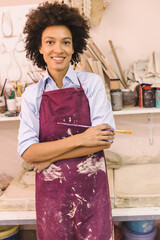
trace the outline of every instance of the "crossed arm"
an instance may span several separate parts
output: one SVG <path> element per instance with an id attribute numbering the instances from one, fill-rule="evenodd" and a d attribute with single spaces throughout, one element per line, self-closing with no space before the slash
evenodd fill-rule
<path id="1" fill-rule="evenodd" d="M 105 130 L 110 127 L 105 124 L 101 124 L 94 127 L 88 129 L 84 132 L 83 133 L 74 135 L 60 140 L 48 142 L 38 143 L 32 145 L 24 152 L 22 156 L 25 161 L 31 164 L 35 171 L 40 172 L 46 168 L 52 163 L 63 159 L 79 157 L 89 155 L 104 149 L 108 149 L 112 143 L 107 140 L 113 140 L 114 138 L 114 133 L 110 131 Z"/>

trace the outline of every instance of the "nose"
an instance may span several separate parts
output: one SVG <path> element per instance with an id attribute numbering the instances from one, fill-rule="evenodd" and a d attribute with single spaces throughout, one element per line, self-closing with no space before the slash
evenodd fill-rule
<path id="1" fill-rule="evenodd" d="M 55 45 L 54 43 L 53 51 L 56 53 L 62 53 L 63 51 L 63 49 L 61 43 L 56 43 Z"/>

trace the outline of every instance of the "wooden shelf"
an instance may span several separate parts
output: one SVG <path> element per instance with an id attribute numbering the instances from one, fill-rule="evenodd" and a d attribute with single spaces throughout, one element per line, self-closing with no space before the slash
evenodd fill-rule
<path id="1" fill-rule="evenodd" d="M 154 108 L 142 108 L 135 106 L 137 107 L 130 107 L 121 109 L 123 110 L 117 111 L 113 111 L 113 115 L 124 115 L 139 114 L 143 114 L 156 113 L 160 113 L 160 108 L 152 107 Z"/>
<path id="2" fill-rule="evenodd" d="M 132 221 L 149 220 L 160 220 L 160 207 L 143 207 L 139 208 L 113 208 L 112 211 L 113 221 Z"/>
<path id="3" fill-rule="evenodd" d="M 20 120 L 19 116 L 15 117 L 6 117 L 2 116 L 4 117 L 0 117 L 0 122 L 6 121 L 4 122 L 9 121 L 16 121 Z"/>
<path id="4" fill-rule="evenodd" d="M 142 208 L 113 208 L 112 211 L 113 221 L 131 221 L 150 220 L 160 220 L 160 207 L 146 207 Z M 34 211 L 11 211 L 5 212 L 1 211 L 0 214 L 0 225 L 17 225 L 15 224 L 21 225 L 32 224 L 36 224 L 36 212 Z"/>
<path id="5" fill-rule="evenodd" d="M 122 110 L 118 111 L 113 111 L 113 115 L 130 115 L 143 114 L 156 113 L 160 113 L 160 108 L 155 108 L 157 107 L 151 108 L 145 108 L 135 107 L 132 107 L 128 108 L 123 108 Z M 5 117 L 4 114 L 1 114 L 0 117 L 0 121 L 16 121 L 20 120 L 19 116 L 15 117 Z"/>
<path id="6" fill-rule="evenodd" d="M 36 212 L 34 211 L 6 211 L 8 212 L 4 211 L 5 212 L 1 211 L 0 214 L 0 225 L 17 225 L 36 224 Z"/>

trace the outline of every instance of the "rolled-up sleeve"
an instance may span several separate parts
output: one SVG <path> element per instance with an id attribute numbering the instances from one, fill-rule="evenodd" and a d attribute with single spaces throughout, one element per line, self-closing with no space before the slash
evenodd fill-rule
<path id="1" fill-rule="evenodd" d="M 23 93 L 22 98 L 21 108 L 20 117 L 20 124 L 18 136 L 18 152 L 21 157 L 22 155 L 27 148 L 33 144 L 39 142 L 39 114 L 33 101 L 34 100 L 31 101 L 30 99 L 33 99 L 33 92 L 31 88 L 29 88 Z M 32 94 L 32 98 L 31 97 Z"/>

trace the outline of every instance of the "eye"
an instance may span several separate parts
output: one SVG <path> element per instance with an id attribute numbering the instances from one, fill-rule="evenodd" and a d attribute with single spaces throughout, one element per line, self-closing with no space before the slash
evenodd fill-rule
<path id="1" fill-rule="evenodd" d="M 70 45 L 72 43 L 69 41 L 64 41 L 65 46 L 66 45 Z"/>
<path id="2" fill-rule="evenodd" d="M 53 41 L 49 40 L 45 42 L 49 45 L 52 45 L 53 43 Z"/>

